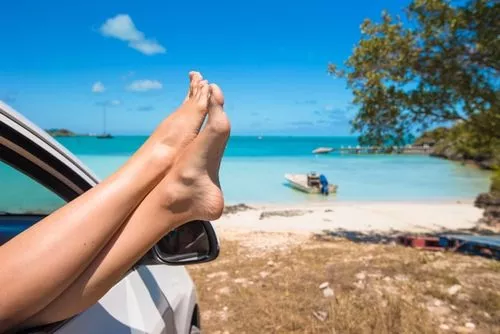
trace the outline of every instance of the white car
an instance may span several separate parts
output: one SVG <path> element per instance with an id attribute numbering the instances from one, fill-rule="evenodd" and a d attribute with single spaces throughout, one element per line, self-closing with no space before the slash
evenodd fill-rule
<path id="1" fill-rule="evenodd" d="M 61 322 L 25 331 L 27 333 L 162 333 L 169 334 L 200 333 L 200 320 L 195 287 L 187 271 L 182 265 L 211 261 L 218 256 L 219 248 L 217 238 L 210 222 L 194 221 L 186 224 L 166 236 L 152 249 L 96 304 L 79 315 Z M 0 100 L 0 246 L 8 240 L 42 219 L 53 211 L 97 184 L 100 180 L 74 156 L 50 136 Z"/>

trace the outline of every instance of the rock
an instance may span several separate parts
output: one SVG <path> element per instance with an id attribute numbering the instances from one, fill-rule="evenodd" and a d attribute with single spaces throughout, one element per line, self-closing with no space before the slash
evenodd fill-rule
<path id="1" fill-rule="evenodd" d="M 448 307 L 442 306 L 428 306 L 427 308 L 429 312 L 435 316 L 447 316 L 451 311 Z"/>
<path id="2" fill-rule="evenodd" d="M 361 272 L 355 275 L 356 279 L 360 280 L 364 280 L 366 278 L 366 274 L 363 272 Z"/>
<path id="3" fill-rule="evenodd" d="M 262 212 L 258 220 L 262 220 L 266 218 L 275 216 L 286 217 L 290 217 L 301 216 L 313 212 L 309 210 L 303 211 L 305 210 L 284 210 L 280 211 L 266 211 Z"/>
<path id="4" fill-rule="evenodd" d="M 393 280 L 389 277 L 387 276 L 383 278 L 383 281 L 387 282 L 391 282 L 389 281 Z"/>
<path id="5" fill-rule="evenodd" d="M 223 287 L 221 288 L 216 291 L 220 294 L 225 295 L 229 295 L 231 291 L 229 287 Z"/>
<path id="6" fill-rule="evenodd" d="M 224 312 L 227 312 L 228 311 L 228 307 L 226 306 L 224 306 L 223 309 Z"/>
<path id="7" fill-rule="evenodd" d="M 244 287 L 246 287 L 248 285 L 252 285 L 255 283 L 252 281 L 248 280 L 245 278 L 237 278 L 232 281 L 235 283 L 240 284 Z"/>
<path id="8" fill-rule="evenodd" d="M 353 284 L 356 288 L 360 289 L 364 289 L 365 287 L 365 285 L 363 281 L 359 280 Z"/>
<path id="9" fill-rule="evenodd" d="M 450 329 L 450 326 L 449 326 L 445 324 L 442 324 L 438 327 L 442 330 L 446 330 L 445 331 Z"/>
<path id="10" fill-rule="evenodd" d="M 206 277 L 210 279 L 218 277 L 227 277 L 228 275 L 228 273 L 223 271 L 219 271 L 221 272 L 217 272 L 211 273 L 206 275 Z"/>
<path id="11" fill-rule="evenodd" d="M 433 303 L 435 307 L 436 306 L 438 307 L 440 306 L 444 303 L 440 300 L 439 299 L 435 299 Z"/>
<path id="12" fill-rule="evenodd" d="M 274 267 L 276 264 L 274 261 L 270 260 L 267 262 L 267 266 Z"/>
<path id="13" fill-rule="evenodd" d="M 409 280 L 407 276 L 405 275 L 399 274 L 394 277 L 397 281 L 407 281 Z"/>
<path id="14" fill-rule="evenodd" d="M 458 293 L 462 288 L 462 286 L 457 284 L 454 285 L 449 288 L 448 287 L 447 293 L 452 296 Z"/>
<path id="15" fill-rule="evenodd" d="M 367 275 L 370 277 L 376 279 L 380 279 L 382 276 L 382 274 L 378 273 L 372 273 Z"/>
<path id="16" fill-rule="evenodd" d="M 313 316 L 320 321 L 323 322 L 327 319 L 328 315 L 328 313 L 324 311 L 313 311 Z"/>
<path id="17" fill-rule="evenodd" d="M 463 293 L 459 293 L 456 298 L 461 301 L 469 301 L 470 299 L 470 298 L 467 294 Z"/>
<path id="18" fill-rule="evenodd" d="M 334 296 L 334 290 L 329 287 L 326 288 L 321 291 L 323 291 L 323 295 L 325 298 L 329 298 Z"/>
<path id="19" fill-rule="evenodd" d="M 225 206 L 223 212 L 224 215 L 237 213 L 238 212 L 250 210 L 254 210 L 255 209 L 243 203 L 240 203 L 240 204 Z"/>
<path id="20" fill-rule="evenodd" d="M 259 276 L 263 279 L 270 275 L 270 273 L 265 271 L 261 271 L 259 274 Z"/>
<path id="21" fill-rule="evenodd" d="M 471 322 L 467 322 L 465 325 L 465 327 L 470 329 L 474 329 L 476 328 L 475 324 Z"/>
<path id="22" fill-rule="evenodd" d="M 463 334 L 468 333 L 470 333 L 474 331 L 474 329 L 469 328 L 462 326 L 456 326 L 458 327 L 454 327 L 454 331 L 457 333 Z"/>
<path id="23" fill-rule="evenodd" d="M 487 193 L 483 193 L 477 196 L 475 203 L 476 207 L 484 209 L 483 216 L 481 222 L 494 227 L 500 227 L 500 193 L 496 192 L 491 192 Z"/>
<path id="24" fill-rule="evenodd" d="M 324 289 L 328 287 L 329 286 L 329 282 L 324 282 L 320 284 L 319 287 L 320 289 Z"/>

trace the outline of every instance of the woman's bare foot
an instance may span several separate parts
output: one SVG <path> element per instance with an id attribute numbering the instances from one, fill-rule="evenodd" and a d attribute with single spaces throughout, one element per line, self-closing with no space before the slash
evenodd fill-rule
<path id="1" fill-rule="evenodd" d="M 197 135 L 204 121 L 208 110 L 209 92 L 209 86 L 207 81 L 203 79 L 199 72 L 189 72 L 190 84 L 186 97 L 182 104 L 176 111 L 171 114 L 159 125 L 141 148 L 136 153 L 137 160 L 152 161 L 154 165 L 165 172 L 170 168 L 181 149 L 190 143 Z M 148 157 L 149 159 L 144 160 L 143 157 Z"/>
<path id="2" fill-rule="evenodd" d="M 213 220 L 219 218 L 222 213 L 224 203 L 218 175 L 220 164 L 230 132 L 230 123 L 223 109 L 224 97 L 218 85 L 210 84 L 210 98 L 208 110 L 208 119 L 206 125 L 199 135 L 189 144 L 177 160 L 174 166 L 156 189 L 160 189 L 163 202 L 168 209 L 175 213 L 185 213 L 190 220 L 202 219 L 207 220 Z"/>

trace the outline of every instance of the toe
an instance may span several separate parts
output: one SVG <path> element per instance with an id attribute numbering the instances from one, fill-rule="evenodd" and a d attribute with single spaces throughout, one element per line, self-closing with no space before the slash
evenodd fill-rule
<path id="1" fill-rule="evenodd" d="M 189 74 L 189 79 L 190 83 L 189 86 L 188 91 L 184 100 L 185 103 L 189 98 L 193 96 L 194 92 L 194 87 L 196 87 L 196 83 L 199 82 L 199 78 L 201 78 L 201 74 L 198 72 L 194 71 L 190 71 Z"/>
<path id="2" fill-rule="evenodd" d="M 224 137 L 229 136 L 230 130 L 230 123 L 228 118 L 223 108 L 224 98 L 221 90 L 216 84 L 210 84 L 210 97 L 209 106 L 208 110 L 209 114 L 207 125 L 208 128 L 213 132 Z"/>
<path id="3" fill-rule="evenodd" d="M 215 107 L 220 108 L 223 112 L 224 98 L 222 91 L 218 85 L 214 84 L 210 84 L 210 88 L 211 98 L 210 103 Z"/>
<path id="4" fill-rule="evenodd" d="M 202 76 L 197 72 L 196 71 L 192 78 L 190 85 L 190 98 L 193 97 L 197 96 L 201 87 L 200 84 Z"/>
<path id="5" fill-rule="evenodd" d="M 209 88 L 208 81 L 206 80 L 202 80 L 199 84 L 199 88 L 197 91 L 196 95 L 193 97 L 194 101 L 200 110 L 204 112 L 207 112 L 208 108 L 209 96 Z"/>

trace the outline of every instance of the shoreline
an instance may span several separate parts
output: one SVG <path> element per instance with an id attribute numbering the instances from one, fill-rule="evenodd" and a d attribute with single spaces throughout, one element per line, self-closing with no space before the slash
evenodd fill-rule
<path id="1" fill-rule="evenodd" d="M 256 209 L 275 208 L 280 208 L 284 209 L 294 207 L 304 207 L 327 208 L 338 205 L 349 205 L 366 204 L 370 205 L 383 204 L 391 204 L 395 205 L 406 204 L 421 204 L 430 205 L 453 204 L 461 204 L 474 205 L 475 197 L 471 197 L 467 198 L 447 199 L 442 199 L 410 200 L 405 199 L 403 200 L 344 200 L 332 198 L 333 199 L 290 202 L 271 202 L 269 201 L 265 202 L 243 201 L 226 201 L 225 207 L 232 207 L 240 205 L 246 205 Z"/>
<path id="2" fill-rule="evenodd" d="M 243 204 L 239 206 L 227 206 L 225 214 L 218 220 L 213 223 L 221 236 L 251 232 L 274 232 L 298 234 L 307 234 L 341 230 L 347 231 L 369 233 L 373 232 L 386 233 L 403 232 L 426 233 L 475 228 L 482 215 L 482 210 L 474 207 L 471 201 L 463 202 L 363 202 L 351 202 L 319 203 L 281 204 L 276 205 L 271 203 L 260 205 Z"/>

